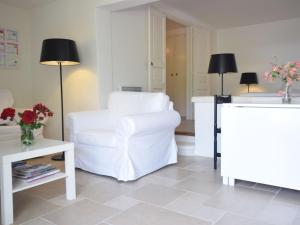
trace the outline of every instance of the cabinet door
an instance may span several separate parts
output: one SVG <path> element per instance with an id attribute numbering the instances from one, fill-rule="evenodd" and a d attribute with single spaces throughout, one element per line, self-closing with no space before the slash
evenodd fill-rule
<path id="1" fill-rule="evenodd" d="M 183 34 L 178 34 L 171 36 L 167 38 L 167 84 L 167 92 L 172 102 L 173 100 L 175 110 L 179 112 L 181 116 L 186 116 L 186 37 L 185 33 L 181 33 Z"/>
<path id="2" fill-rule="evenodd" d="M 149 25 L 148 34 L 148 75 L 149 92 L 166 92 L 166 63 L 165 61 L 166 57 L 165 53 L 166 43 L 166 16 L 157 10 L 151 7 L 148 12 L 148 27 Z"/>
<path id="3" fill-rule="evenodd" d="M 185 33 L 180 35 L 175 36 L 175 48 L 176 50 L 174 67 L 175 65 L 175 91 L 174 95 L 175 109 L 179 112 L 181 116 L 185 117 L 186 115 L 186 71 L 187 73 L 186 66 L 186 37 Z"/>
<path id="4" fill-rule="evenodd" d="M 166 92 L 170 98 L 170 100 L 174 102 L 175 85 L 175 66 L 174 68 L 175 62 L 175 40 L 174 36 L 170 36 L 167 38 L 166 45 L 167 46 L 166 55 Z"/>
<path id="5" fill-rule="evenodd" d="M 210 95 L 210 81 L 208 73 L 207 73 L 210 55 L 210 32 L 206 30 L 197 28 L 193 28 L 192 31 L 192 39 L 193 51 L 192 55 L 193 61 L 192 71 L 193 77 L 193 96 L 205 96 Z"/>

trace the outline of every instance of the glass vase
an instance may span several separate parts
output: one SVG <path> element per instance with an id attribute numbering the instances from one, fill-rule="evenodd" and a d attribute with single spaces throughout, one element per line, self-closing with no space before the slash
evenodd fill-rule
<path id="1" fill-rule="evenodd" d="M 28 146 L 32 145 L 34 141 L 33 129 L 32 128 L 27 126 L 23 126 L 22 128 L 21 126 L 21 141 L 23 145 Z"/>
<path id="2" fill-rule="evenodd" d="M 290 85 L 287 83 L 285 83 L 284 92 L 282 98 L 282 103 L 285 104 L 290 104 L 291 102 L 290 89 Z"/>

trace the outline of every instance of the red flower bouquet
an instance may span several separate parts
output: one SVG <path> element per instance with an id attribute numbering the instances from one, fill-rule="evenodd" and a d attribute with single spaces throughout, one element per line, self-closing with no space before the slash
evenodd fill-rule
<path id="1" fill-rule="evenodd" d="M 18 113 L 19 118 L 21 119 L 15 122 L 20 125 L 22 133 L 21 136 L 21 140 L 23 144 L 27 145 L 31 145 L 33 142 L 34 138 L 33 131 L 34 129 L 38 129 L 45 125 L 43 123 L 47 117 L 51 117 L 53 116 L 53 112 L 49 110 L 46 106 L 40 103 L 35 105 L 34 105 L 32 110 L 26 110 L 22 113 Z M 15 116 L 15 109 L 11 108 L 5 108 L 2 112 L 0 118 L 4 120 L 10 119 L 9 120 L 13 121 Z"/>
<path id="2" fill-rule="evenodd" d="M 0 119 L 5 120 L 9 119 L 10 121 L 14 121 L 13 120 L 15 116 L 15 112 L 16 110 L 12 108 L 5 108 L 2 112 L 0 116 Z"/>

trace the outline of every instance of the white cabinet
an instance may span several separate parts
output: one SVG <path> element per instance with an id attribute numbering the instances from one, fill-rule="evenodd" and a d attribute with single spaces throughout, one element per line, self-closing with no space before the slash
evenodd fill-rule
<path id="1" fill-rule="evenodd" d="M 300 167 L 299 161 L 300 155 L 299 139 L 297 137 L 299 132 L 300 122 L 299 116 L 300 112 L 300 104 L 291 104 L 287 105 L 281 104 L 225 104 L 222 106 L 221 119 L 221 125 L 222 129 L 221 142 L 222 155 L 221 172 L 225 184 L 234 185 L 234 180 L 237 179 L 300 190 L 300 179 L 299 175 Z"/>

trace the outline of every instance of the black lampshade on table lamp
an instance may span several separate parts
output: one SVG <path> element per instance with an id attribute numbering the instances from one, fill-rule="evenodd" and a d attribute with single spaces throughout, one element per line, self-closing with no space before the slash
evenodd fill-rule
<path id="1" fill-rule="evenodd" d="M 221 54 L 215 54 L 211 55 L 210 63 L 209 64 L 208 73 L 219 73 L 217 74 L 221 75 L 221 94 L 223 97 L 223 75 L 224 73 L 233 72 L 233 73 L 237 72 L 237 68 L 236 64 L 235 55 L 231 53 L 225 53 Z"/>
<path id="2" fill-rule="evenodd" d="M 255 72 L 245 72 L 247 73 L 242 73 L 241 75 L 240 84 L 244 84 L 248 85 L 248 94 L 249 92 L 249 88 L 250 84 L 258 84 L 257 75 Z"/>
<path id="3" fill-rule="evenodd" d="M 63 95 L 62 72 L 62 66 L 76 65 L 80 64 L 80 62 L 76 46 L 76 44 L 73 40 L 57 38 L 50 39 L 45 39 L 42 44 L 42 48 L 40 60 L 40 64 L 55 66 L 59 66 L 60 76 L 60 81 L 61 103 L 61 119 L 62 125 L 61 129 L 62 135 L 62 139 L 64 142 L 64 120 Z M 64 160 L 64 154 L 52 157 L 53 160 Z"/>

